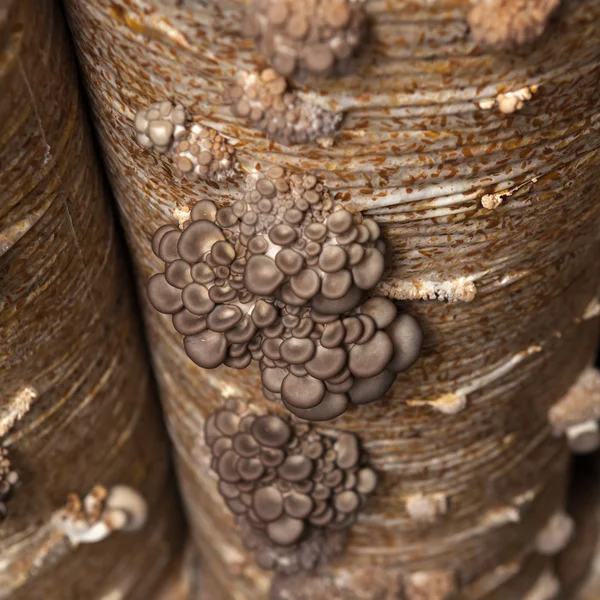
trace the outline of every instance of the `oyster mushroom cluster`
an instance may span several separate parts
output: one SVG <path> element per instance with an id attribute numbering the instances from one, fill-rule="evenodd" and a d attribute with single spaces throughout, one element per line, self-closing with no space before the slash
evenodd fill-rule
<path id="1" fill-rule="evenodd" d="M 19 478 L 17 472 L 13 470 L 11 462 L 8 455 L 8 450 L 4 448 L 0 448 L 0 522 L 6 517 L 7 511 L 6 503 L 12 494 L 14 487 L 18 482 Z"/>
<path id="2" fill-rule="evenodd" d="M 169 100 L 152 103 L 148 108 L 141 108 L 136 114 L 134 124 L 137 142 L 148 150 L 154 150 L 167 155 L 171 160 L 177 176 L 193 181 L 200 179 L 210 179 L 216 181 L 223 181 L 237 175 L 239 166 L 236 156 L 235 147 L 216 131 L 200 124 L 191 122 L 183 106 L 179 104 L 173 105 Z"/>
<path id="3" fill-rule="evenodd" d="M 499 49 L 508 48 L 533 41 L 542 35 L 549 19 L 560 3 L 560 0 L 476 0 L 468 16 L 468 21 L 471 31 L 471 35 L 474 40 Z"/>
<path id="4" fill-rule="evenodd" d="M 354 61 L 366 36 L 366 17 L 360 0 L 251 0 L 244 26 L 244 34 L 254 39 L 260 54 L 283 76 L 337 76 L 346 74 L 351 70 Z"/>
<path id="5" fill-rule="evenodd" d="M 323 138 L 331 138 L 339 128 L 344 114 L 329 111 L 323 108 L 301 100 L 289 89 L 286 79 L 270 67 L 258 73 L 241 72 L 232 86 L 226 90 L 224 100 L 231 105 L 231 110 L 235 116 L 250 120 L 255 127 L 264 132 L 271 138 L 285 145 L 308 143 Z"/>
<path id="6" fill-rule="evenodd" d="M 233 399 L 210 416 L 205 425 L 205 440 L 213 456 L 211 466 L 219 478 L 218 489 L 229 509 L 239 517 L 244 538 L 249 546 L 261 549 L 259 560 L 264 568 L 277 568 L 277 554 L 265 552 L 264 539 L 272 547 L 283 550 L 294 546 L 287 559 L 300 551 L 304 558 L 298 557 L 304 568 L 312 567 L 319 557 L 321 543 L 315 544 L 315 529 L 337 531 L 347 528 L 354 522 L 368 495 L 374 490 L 377 480 L 375 472 L 365 465 L 357 436 L 344 432 L 336 439 L 314 432 L 309 424 L 292 423 L 290 419 L 275 415 L 258 415 L 251 413 L 243 402 Z"/>
<path id="7" fill-rule="evenodd" d="M 259 361 L 264 394 L 269 400 L 280 400 L 296 416 L 310 420 L 328 420 L 343 414 L 350 402 L 360 405 L 377 400 L 390 388 L 397 374 L 412 365 L 420 353 L 422 335 L 419 325 L 410 315 L 398 314 L 394 303 L 382 297 L 367 298 L 367 292 L 374 288 L 383 276 L 385 247 L 377 224 L 334 203 L 326 187 L 312 175 L 290 174 L 277 166 L 248 178 L 245 194 L 230 206 L 218 208 L 209 199 L 196 202 L 182 231 L 173 225 L 160 226 L 152 239 L 153 252 L 167 264 L 164 273 L 155 274 L 148 283 L 149 302 L 160 312 L 171 315 L 175 329 L 184 336 L 185 353 L 200 367 L 211 369 L 223 364 L 241 370 L 254 360 Z"/>

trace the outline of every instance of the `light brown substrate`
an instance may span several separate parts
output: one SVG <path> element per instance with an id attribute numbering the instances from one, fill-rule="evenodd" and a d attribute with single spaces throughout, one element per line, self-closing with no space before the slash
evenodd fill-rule
<path id="1" fill-rule="evenodd" d="M 539 45 L 522 52 L 487 54 L 467 34 L 467 3 L 458 0 L 418 2 L 371 0 L 365 4 L 374 37 L 373 64 L 353 76 L 298 90 L 299 96 L 346 116 L 334 146 L 302 145 L 288 149 L 231 115 L 222 94 L 241 71 L 254 71 L 259 57 L 238 35 L 243 7 L 242 1 L 188 3 L 176 11 L 154 0 L 69 2 L 67 4 L 109 168 L 142 288 L 161 265 L 150 249 L 151 236 L 176 210 L 204 197 L 226 205 L 240 193 L 235 184 L 178 183 L 168 160 L 148 153 L 136 144 L 132 119 L 138 109 L 165 97 L 182 104 L 200 121 L 236 143 L 236 153 L 243 173 L 279 167 L 322 176 L 335 198 L 376 218 L 392 250 L 393 266 L 381 289 L 393 295 L 471 301 L 467 303 L 414 300 L 405 307 L 425 328 L 424 356 L 408 373 L 400 377 L 384 401 L 347 411 L 341 418 L 317 427 L 357 432 L 382 480 L 351 533 L 346 554 L 326 574 L 343 597 L 369 598 L 374 588 L 392 589 L 399 577 L 412 574 L 411 581 L 442 581 L 450 571 L 465 600 L 523 600 L 552 561 L 534 552 L 536 534 L 564 504 L 569 455 L 566 442 L 553 436 L 546 414 L 591 359 L 597 337 L 597 319 L 581 320 L 598 291 L 599 179 L 599 94 L 600 1 L 582 0 L 571 3 Z M 262 400 L 258 370 L 201 370 L 187 359 L 169 318 L 146 309 L 150 340 L 193 533 L 204 560 L 206 598 L 266 598 L 272 574 L 260 570 L 243 546 L 209 469 L 209 454 L 201 433 L 205 418 L 229 397 L 243 397 L 277 411 L 277 405 Z M 404 507 L 408 497 L 444 493 L 448 509 L 431 524 L 413 520 Z M 527 87 L 538 90 L 519 110 L 507 115 L 493 107 L 498 95 Z M 482 207 L 482 197 L 512 190 L 493 211 Z"/>
<path id="2" fill-rule="evenodd" d="M 181 525 L 166 443 L 130 285 L 98 163 L 82 109 L 69 43 L 60 11 L 53 0 L 16 0 L 2 3 L 0 21 L 0 442 L 7 447 L 19 480 L 7 502 L 7 517 L 0 524 L 0 597 L 13 600 L 127 597 L 147 600 L 172 568 L 181 544 Z M 69 493 L 86 494 L 96 485 L 127 484 L 142 493 L 151 513 L 147 526 L 137 533 L 115 533 L 106 541 L 73 549 L 49 524 L 53 513 L 64 506 Z"/>

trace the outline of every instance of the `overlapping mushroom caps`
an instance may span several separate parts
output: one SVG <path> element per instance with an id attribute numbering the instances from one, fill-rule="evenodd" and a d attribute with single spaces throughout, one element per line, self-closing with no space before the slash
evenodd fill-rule
<path id="1" fill-rule="evenodd" d="M 399 315 L 393 302 L 380 296 L 367 299 L 366 293 L 377 285 L 384 272 L 384 247 L 377 224 L 334 203 L 326 187 L 312 175 L 290 174 L 277 166 L 248 178 L 245 194 L 232 205 L 218 208 L 208 199 L 195 203 L 182 231 L 170 224 L 159 228 L 151 241 L 155 254 L 166 263 L 166 272 L 154 275 L 148 283 L 149 300 L 158 311 L 172 315 L 174 328 L 184 336 L 185 353 L 199 366 L 210 369 L 222 364 L 242 370 L 254 359 L 259 361 L 264 394 L 268 399 L 281 401 L 293 414 L 308 420 L 329 420 L 342 414 L 351 402 L 359 405 L 378 400 L 391 386 L 397 374 L 412 365 L 419 355 L 422 337 L 418 323 L 408 314 Z"/>
<path id="2" fill-rule="evenodd" d="M 559 4 L 561 0 L 476 0 L 468 16 L 468 21 L 473 39 L 496 48 L 506 48 L 530 42 L 541 36 L 550 17 Z"/>
<path id="3" fill-rule="evenodd" d="M 13 470 L 11 462 L 8 455 L 8 450 L 4 448 L 0 448 L 0 522 L 4 519 L 7 513 L 6 503 L 12 494 L 12 492 L 19 479 L 17 472 Z"/>
<path id="4" fill-rule="evenodd" d="M 251 121 L 253 125 L 273 139 L 285 145 L 308 143 L 324 138 L 331 138 L 337 131 L 343 119 L 343 114 L 329 111 L 319 106 L 301 100 L 289 89 L 286 79 L 271 68 L 266 68 L 259 73 L 243 72 L 239 74 L 234 84 L 226 90 L 224 100 L 230 104 L 234 115 Z"/>
<path id="5" fill-rule="evenodd" d="M 349 72 L 366 36 L 366 19 L 361 0 L 251 0 L 244 25 L 244 33 L 255 40 L 260 53 L 281 75 L 295 77 L 308 75 L 325 76 L 339 76 Z"/>
<path id="6" fill-rule="evenodd" d="M 148 108 L 141 108 L 136 114 L 134 124 L 138 143 L 148 150 L 155 150 L 168 156 L 172 161 L 176 175 L 189 180 L 207 179 L 222 181 L 237 175 L 239 166 L 236 156 L 235 147 L 216 131 L 200 124 L 191 122 L 183 106 L 179 104 L 173 105 L 169 100 L 152 103 Z"/>
<path id="7" fill-rule="evenodd" d="M 237 517 L 244 542 L 255 552 L 260 566 L 290 573 L 303 569 L 311 569 L 324 560 L 323 555 L 342 548 L 344 538 L 338 532 L 351 526 L 369 494 L 374 490 L 377 480 L 375 472 L 365 464 L 357 436 L 343 432 L 337 439 L 322 435 L 312 430 L 310 425 L 291 422 L 289 418 L 273 415 L 255 415 L 241 400 L 229 399 L 225 405 L 210 416 L 205 425 L 205 440 L 213 455 L 212 466 L 219 479 L 218 489 L 228 507 Z"/>

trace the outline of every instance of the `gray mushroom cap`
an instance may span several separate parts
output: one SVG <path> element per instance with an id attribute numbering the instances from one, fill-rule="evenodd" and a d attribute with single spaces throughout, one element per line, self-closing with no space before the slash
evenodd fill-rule
<path id="1" fill-rule="evenodd" d="M 412 365 L 421 350 L 422 333 L 414 317 L 399 313 L 391 299 L 367 296 L 383 275 L 384 259 L 381 249 L 380 229 L 376 222 L 353 212 L 334 202 L 325 186 L 314 176 L 291 173 L 274 166 L 265 173 L 249 176 L 246 189 L 234 205 L 218 207 L 205 198 L 195 204 L 182 230 L 169 225 L 160 227 L 152 240 L 153 251 L 165 262 L 165 273 L 154 274 L 148 285 L 148 296 L 155 309 L 172 316 L 174 328 L 183 335 L 187 355 L 200 367 L 211 369 L 223 365 L 243 370 L 254 360 L 260 363 L 264 396 L 280 402 L 300 418 L 321 420 L 337 418 L 351 403 L 360 405 L 377 400 L 390 389 L 396 374 Z"/>

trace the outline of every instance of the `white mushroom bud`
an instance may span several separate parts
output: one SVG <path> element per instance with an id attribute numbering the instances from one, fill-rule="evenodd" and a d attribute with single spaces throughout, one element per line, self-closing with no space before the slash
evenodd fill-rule
<path id="1" fill-rule="evenodd" d="M 560 400 L 550 408 L 548 416 L 555 436 L 566 434 L 571 451 L 578 453 L 586 453 L 596 450 L 600 445 L 600 434 L 597 421 L 600 417 L 600 371 L 593 367 L 588 367 L 582 371 L 577 380 Z"/>
<path id="2" fill-rule="evenodd" d="M 121 523 L 116 529 L 127 531 L 137 531 L 143 527 L 147 518 L 147 504 L 143 497 L 133 489 L 127 486 L 121 485 L 116 485 L 110 489 L 106 503 L 107 509 L 105 515 L 114 523 Z M 126 516 L 126 520 L 122 522 L 122 516 L 117 513 L 121 513 Z"/>
<path id="3" fill-rule="evenodd" d="M 58 526 L 73 545 L 96 543 L 105 539 L 110 535 L 111 531 L 107 523 L 100 521 L 91 525 L 83 521 L 74 521 L 66 517 Z"/>
<path id="4" fill-rule="evenodd" d="M 574 521 L 570 516 L 563 512 L 556 512 L 548 521 L 543 529 L 539 531 L 536 537 L 536 548 L 539 553 L 543 555 L 550 556 L 557 554 L 565 548 L 572 537 L 575 527 Z"/>
<path id="5" fill-rule="evenodd" d="M 560 582 L 554 573 L 548 569 L 542 573 L 532 588 L 523 600 L 554 600 L 558 595 L 560 591 Z"/>
<path id="6" fill-rule="evenodd" d="M 496 99 L 500 112 L 507 114 L 511 114 L 523 108 L 525 102 L 531 100 L 532 96 L 532 89 L 528 87 L 525 87 L 520 89 L 505 93 L 499 93 Z M 534 91 L 537 89 L 534 85 Z"/>
<path id="7" fill-rule="evenodd" d="M 596 450 L 600 447 L 600 429 L 597 421 L 593 420 L 589 420 L 571 426 L 566 429 L 566 434 L 570 449 L 575 453 L 581 454 L 590 453 Z"/>
<path id="8" fill-rule="evenodd" d="M 448 501 L 446 496 L 442 492 L 428 495 L 418 494 L 409 496 L 406 500 L 406 509 L 411 519 L 416 522 L 425 523 L 434 523 L 438 518 L 446 513 L 448 509 Z"/>

